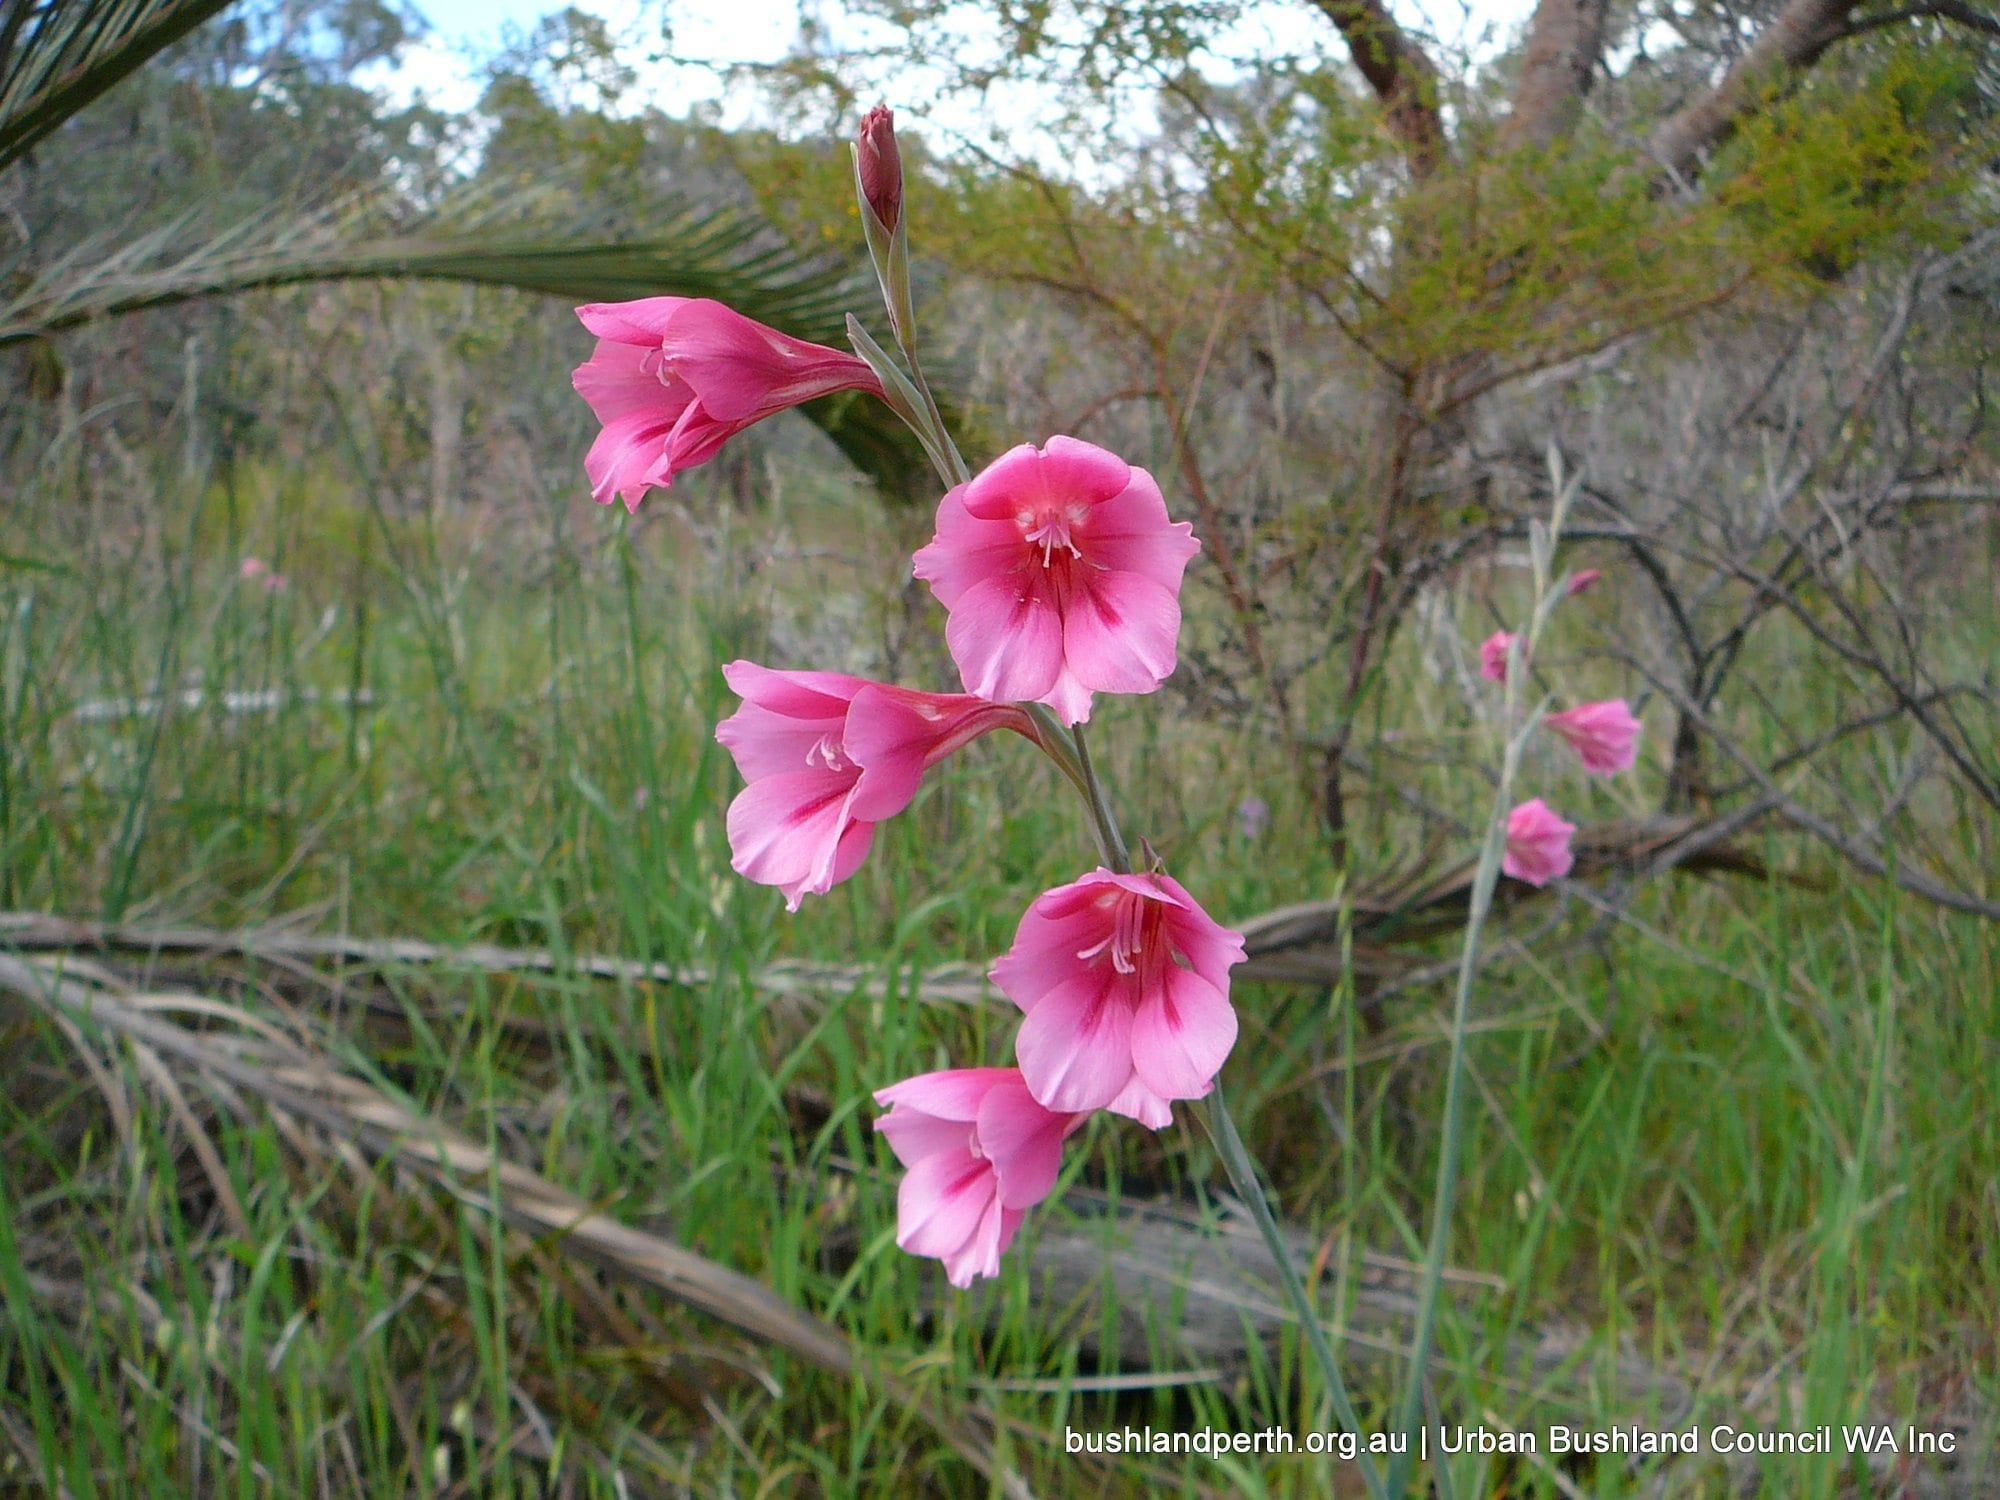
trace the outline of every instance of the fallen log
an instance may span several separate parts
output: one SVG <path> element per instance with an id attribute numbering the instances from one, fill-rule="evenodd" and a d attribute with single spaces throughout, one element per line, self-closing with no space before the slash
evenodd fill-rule
<path id="1" fill-rule="evenodd" d="M 36 912 L 0 912 L 0 949 L 244 958 L 279 964 L 333 963 L 374 970 L 436 966 L 701 987 L 713 982 L 713 972 L 703 967 L 611 955 L 480 944 L 446 945 L 411 939 L 316 934 L 283 922 L 236 929 L 93 922 Z M 1245 938 L 1246 960 L 1231 973 L 1234 980 L 1330 983 L 1342 976 L 1342 923 L 1350 927 L 1354 968 L 1365 978 L 1394 978 L 1425 961 L 1398 951 L 1398 945 L 1427 942 L 1461 925 L 1474 869 L 1468 860 L 1435 875 L 1419 870 L 1345 898 L 1308 901 L 1256 914 L 1235 923 Z M 1764 862 L 1726 842 L 1749 820 L 1743 810 L 1724 818 L 1674 817 L 1609 821 L 1580 828 L 1572 840 L 1577 862 L 1571 881 L 1617 872 L 1648 876 L 1672 869 L 1765 876 Z M 760 968 L 753 981 L 766 994 L 799 997 L 835 992 L 887 993 L 889 985 L 875 966 L 780 960 Z M 927 1001 L 976 1005 L 996 1000 L 980 964 L 955 963 L 926 970 L 918 989 Z M 1495 906 L 1503 911 L 1544 898 L 1554 891 L 1503 881 Z"/>

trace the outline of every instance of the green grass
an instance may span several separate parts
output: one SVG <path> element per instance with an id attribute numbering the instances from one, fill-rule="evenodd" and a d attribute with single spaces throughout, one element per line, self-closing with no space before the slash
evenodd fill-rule
<path id="1" fill-rule="evenodd" d="M 1236 1381 L 1106 1397 L 1062 1386 L 1098 1372 L 1019 1269 L 964 1296 L 893 1248 L 894 1178 L 869 1129 L 869 1090 L 923 1068 L 1004 1056 L 1005 1016 L 914 1002 L 913 975 L 1003 950 L 1026 900 L 1093 862 L 1066 787 L 1019 742 L 978 744 L 881 835 L 862 874 L 797 915 L 730 872 L 722 815 L 737 784 L 711 728 L 729 706 L 717 668 L 737 654 L 803 667 L 873 642 L 874 669 L 945 685 L 934 621 L 907 615 L 882 562 L 920 538 L 850 493 L 785 474 L 765 515 L 732 518 L 703 474 L 629 524 L 571 501 L 413 519 L 368 484 L 246 468 L 136 504 L 63 510 L 64 473 L 8 515 L 0 561 L 0 906 L 120 920 L 229 926 L 304 913 L 311 929 L 613 952 L 704 968 L 695 989 L 415 968 L 387 977 L 395 1017 L 272 969 L 210 964 L 197 982 L 307 1033 L 335 1060 L 621 1218 L 745 1271 L 838 1327 L 927 1396 L 995 1411 L 1003 1453 L 1040 1492 L 1321 1494 L 1353 1477 L 1332 1460 L 1068 1459 L 1063 1426 L 1330 1427 L 1294 1344 Z M 1579 908 L 1536 954 L 1481 976 L 1470 1140 L 1449 1260 L 1506 1283 L 1446 1312 L 1439 1403 L 1470 1421 L 1648 1426 L 1612 1379 L 1620 1347 L 1702 1376 L 1703 1426 L 1939 1421 L 1995 1408 L 2000 1150 L 2000 945 L 1992 927 L 1938 911 L 1770 833 L 1772 866 L 1835 873 L 1830 888 L 1751 880 L 1659 882 L 1599 933 Z M 0 1484 L 64 1484 L 72 1494 L 241 1493 L 969 1493 L 977 1474 L 875 1382 L 837 1380 L 522 1238 L 395 1171 L 304 1146 L 254 1101 L 235 1112 L 181 1079 L 245 1217 L 236 1224 L 190 1149 L 189 1126 L 119 1046 L 69 1037 L 10 1001 L 0 1209 Z M 1331 1251 L 1420 1255 L 1444 1042 L 1442 990 L 1407 993 L 1370 1034 L 1335 993 L 1245 985 L 1231 1097 L 1288 1217 L 1332 1236 Z M 1332 891 L 1336 879 L 1278 749 L 1248 732 L 1181 722 L 1163 700 L 1109 705 L 1095 733 L 1127 815 L 1219 915 L 1241 915 Z M 1221 1210 L 1222 1175 L 1203 1136 L 1097 1123 L 1069 1156 L 1070 1181 L 1122 1191 L 1172 1190 Z M 860 963 L 888 987 L 780 1006 L 753 979 L 782 955 Z M 1557 1325 L 1585 1330 L 1569 1372 L 1532 1390 L 1494 1352 Z M 1846 1459 L 1767 1461 L 1758 1472 L 1771 1495 L 1867 1493 Z M 1457 1465 L 1455 1494 L 1558 1495 L 1547 1467 L 1508 1459 Z M 1646 805 L 1659 768 L 1599 792 L 1545 759 L 1527 770 L 1597 816 Z M 87 721 L 77 705 L 165 684 L 208 688 L 202 707 Z M 1420 832 L 1380 798 L 1357 878 L 1408 859 Z M 1393 727 L 1453 739 L 1472 726 L 1416 691 L 1384 706 Z M 1800 674 L 1782 675 L 1761 734 L 1830 710 Z M 1606 1463 L 1568 1475 L 1587 1494 L 1634 1493 L 1644 1478 Z M 1395 1372 L 1361 1361 L 1349 1376 L 1366 1413 L 1385 1408 Z M 1978 866 L 1974 825 L 1944 813 L 1922 833 Z M 1231 812 L 1253 790 L 1274 804 L 1271 832 L 1253 844 Z M 271 713 L 224 713 L 221 687 L 284 694 Z M 1438 770 L 1420 788 L 1466 810 L 1483 790 Z M 290 575 L 275 595 L 235 577 L 246 552 Z M 1967 621 L 1961 650 L 2000 638 L 1993 619 Z"/>

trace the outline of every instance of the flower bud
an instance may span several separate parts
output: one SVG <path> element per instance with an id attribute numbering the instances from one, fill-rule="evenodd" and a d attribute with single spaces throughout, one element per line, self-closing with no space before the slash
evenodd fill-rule
<path id="1" fill-rule="evenodd" d="M 870 109 L 863 118 L 857 140 L 858 173 L 862 196 L 884 228 L 893 233 L 900 219 L 903 191 L 902 166 L 894 132 L 892 111 L 879 105 Z"/>

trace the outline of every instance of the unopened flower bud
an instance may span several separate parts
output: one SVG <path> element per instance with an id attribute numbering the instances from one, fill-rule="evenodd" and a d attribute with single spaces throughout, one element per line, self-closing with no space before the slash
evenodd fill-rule
<path id="1" fill-rule="evenodd" d="M 900 219 L 903 191 L 902 166 L 894 132 L 892 111 L 879 105 L 870 109 L 863 118 L 857 140 L 858 172 L 862 196 L 885 229 L 894 232 Z"/>

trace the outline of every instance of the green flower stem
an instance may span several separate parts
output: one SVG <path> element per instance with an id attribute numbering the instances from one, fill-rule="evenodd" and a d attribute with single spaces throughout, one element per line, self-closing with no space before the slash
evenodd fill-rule
<path id="1" fill-rule="evenodd" d="M 1316 1307 L 1306 1289 L 1260 1181 L 1259 1175 L 1230 1113 L 1218 1077 L 1206 1102 L 1205 1122 L 1238 1197 L 1247 1204 L 1274 1259 L 1285 1295 L 1314 1352 L 1338 1420 L 1358 1437 L 1362 1429 Z M 1070 731 L 1085 796 L 1107 864 L 1120 873 L 1131 872 L 1130 854 L 1089 754 L 1086 735 L 1080 723 Z M 1387 1500 L 1381 1476 L 1370 1456 L 1358 1455 L 1359 1469 L 1372 1500 Z M 1048 712 L 1036 704 L 1031 711 Z"/>
<path id="2" fill-rule="evenodd" d="M 907 382 L 922 404 L 919 412 L 898 411 L 924 440 L 947 486 L 969 482 L 970 472 L 948 429 L 922 369 L 915 333 L 915 315 L 909 275 L 908 214 L 900 214 L 893 230 L 883 225 L 868 200 L 861 181 L 859 154 L 855 152 L 853 162 L 857 205 L 866 243 L 882 294 L 891 329 L 905 362 Z"/>
<path id="3" fill-rule="evenodd" d="M 1101 791 L 1097 790 L 1072 737 L 1046 706 L 1038 703 L 1021 704 L 1035 727 L 1034 741 L 1071 783 L 1091 813 L 1092 829 L 1102 858 L 1107 865 L 1114 861 L 1114 845 L 1105 823 L 1099 815 Z"/>
<path id="4" fill-rule="evenodd" d="M 1121 873 L 1131 873 L 1129 852 L 1103 787 L 1096 776 L 1081 725 L 1066 730 L 1044 704 L 1022 704 L 1036 728 L 1036 742 L 1077 790 L 1088 811 L 1102 863 Z"/>
<path id="5" fill-rule="evenodd" d="M 1247 1206 L 1273 1258 L 1286 1297 L 1317 1361 L 1337 1418 L 1346 1430 L 1360 1437 L 1362 1429 L 1316 1307 L 1299 1274 L 1290 1245 L 1285 1240 L 1259 1180 L 1258 1173 L 1225 1102 L 1222 1084 L 1218 1077 L 1205 1103 L 1204 1120 L 1236 1193 Z M 1361 1452 L 1355 1459 L 1364 1484 L 1373 1500 L 1386 1500 L 1390 1492 L 1371 1456 Z"/>
<path id="6" fill-rule="evenodd" d="M 1434 1187 L 1430 1237 L 1423 1266 L 1409 1375 L 1394 1429 L 1413 1436 L 1421 1410 L 1451 1221 L 1464 1131 L 1462 1101 L 1465 1045 L 1472 989 L 1482 929 L 1491 907 L 1505 845 L 1506 820 L 1521 752 L 1540 715 L 1538 711 L 1508 744 L 1476 872 L 1455 989 L 1440 1155 Z M 1388 1492 L 1400 1495 L 1406 1491 L 1415 1443 L 1390 1460 Z M 1519 659 L 1510 663 L 1508 701 L 1511 710 L 1514 684 L 1521 676 Z"/>
<path id="7" fill-rule="evenodd" d="M 1132 865 L 1129 851 L 1090 758 L 1083 726 L 1080 722 L 1072 730 L 1073 741 L 1084 780 L 1085 795 L 1110 867 L 1120 873 L 1131 873 Z"/>
<path id="8" fill-rule="evenodd" d="M 1483 927 L 1489 914 L 1504 852 L 1506 824 L 1522 753 L 1548 706 L 1545 700 L 1529 713 L 1505 744 L 1499 779 L 1475 875 L 1455 988 L 1440 1150 L 1408 1378 L 1397 1416 L 1396 1431 L 1413 1436 L 1424 1399 L 1438 1302 L 1453 1213 L 1464 1130 L 1461 1100 L 1471 992 Z M 1521 637 L 1509 647 L 1502 722 L 1513 725 L 1527 663 L 1554 608 L 1566 596 L 1567 580 L 1557 587 L 1553 578 L 1554 551 L 1579 480 L 1565 477 L 1558 452 L 1550 451 L 1551 482 L 1555 497 L 1548 526 L 1530 525 L 1530 547 L 1536 603 Z M 1411 1471 L 1413 1443 L 1390 1461 L 1389 1489 L 1398 1495 L 1405 1491 Z"/>
<path id="9" fill-rule="evenodd" d="M 969 483 L 971 477 L 969 469 L 958 449 L 929 386 L 912 340 L 898 339 L 906 358 L 911 379 L 925 404 L 927 417 L 932 427 L 935 439 L 949 459 L 957 484 Z"/>

